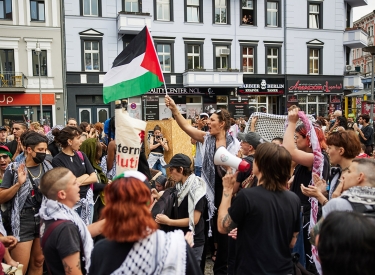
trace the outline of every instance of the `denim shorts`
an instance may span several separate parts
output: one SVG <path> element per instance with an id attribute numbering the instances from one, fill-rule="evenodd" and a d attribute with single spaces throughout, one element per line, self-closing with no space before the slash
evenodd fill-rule
<path id="1" fill-rule="evenodd" d="M 25 242 L 39 238 L 40 221 L 40 217 L 34 215 L 38 214 L 39 210 L 40 209 L 32 208 L 25 208 L 21 210 L 20 215 L 20 231 L 19 236 L 20 238 L 20 242 Z"/>

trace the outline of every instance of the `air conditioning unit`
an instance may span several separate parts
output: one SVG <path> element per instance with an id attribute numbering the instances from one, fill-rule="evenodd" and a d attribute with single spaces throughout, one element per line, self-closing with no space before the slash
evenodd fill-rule
<path id="1" fill-rule="evenodd" d="M 345 70 L 346 72 L 350 72 L 355 71 L 355 67 L 352 65 L 346 65 Z"/>
<path id="2" fill-rule="evenodd" d="M 220 55 L 229 55 L 230 54 L 230 50 L 228 49 L 220 49 Z"/>

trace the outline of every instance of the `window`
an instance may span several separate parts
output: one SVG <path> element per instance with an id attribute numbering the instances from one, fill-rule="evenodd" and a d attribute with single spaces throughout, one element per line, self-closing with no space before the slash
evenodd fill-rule
<path id="1" fill-rule="evenodd" d="M 125 1 L 125 5 L 124 10 L 127 12 L 139 12 L 139 9 L 138 0 L 123 0 Z"/>
<path id="2" fill-rule="evenodd" d="M 197 45 L 189 44 L 187 46 L 187 69 L 198 69 L 202 68 L 201 63 L 201 45 Z"/>
<path id="3" fill-rule="evenodd" d="M 317 29 L 322 29 L 322 22 L 323 16 L 322 12 L 323 10 L 323 6 L 322 2 L 318 3 L 319 2 L 310 2 L 308 5 L 308 28 Z"/>
<path id="4" fill-rule="evenodd" d="M 267 21 L 266 26 L 271 27 L 278 27 L 279 25 L 279 3 L 277 2 L 267 1 L 266 5 L 267 5 L 266 11 L 266 15 Z"/>
<path id="5" fill-rule="evenodd" d="M 309 74 L 314 74 L 316 75 L 320 73 L 320 69 L 319 71 L 320 65 L 320 49 L 309 48 Z"/>
<path id="6" fill-rule="evenodd" d="M 240 24 L 243 25 L 256 25 L 255 19 L 256 11 L 256 0 L 242 0 L 241 13 L 241 20 Z"/>
<path id="7" fill-rule="evenodd" d="M 100 69 L 100 57 L 99 41 L 84 41 L 84 57 L 85 71 L 99 71 Z"/>
<path id="8" fill-rule="evenodd" d="M 171 21 L 172 7 L 170 0 L 156 0 L 156 20 L 165 21 Z"/>
<path id="9" fill-rule="evenodd" d="M 242 49 L 242 69 L 244 73 L 254 74 L 255 70 L 254 58 L 255 52 L 255 47 L 251 46 L 243 46 Z"/>
<path id="10" fill-rule="evenodd" d="M 203 7 L 203 0 L 185 0 L 186 12 L 185 17 L 185 21 L 188 22 L 201 22 L 203 21 L 201 7 Z"/>
<path id="11" fill-rule="evenodd" d="M 369 26 L 368 29 L 368 34 L 369 36 L 373 36 L 374 35 L 373 26 Z"/>
<path id="12" fill-rule="evenodd" d="M 163 72 L 167 72 L 168 73 L 172 72 L 171 67 L 171 45 L 169 44 L 156 44 L 157 52 L 160 64 L 161 67 Z"/>
<path id="13" fill-rule="evenodd" d="M 30 2 L 30 6 L 31 20 L 34 21 L 44 21 L 45 19 L 45 5 L 44 1 L 39 1 L 31 0 Z"/>
<path id="14" fill-rule="evenodd" d="M 229 24 L 228 15 L 229 14 L 228 7 L 227 3 L 228 4 L 227 0 L 214 0 L 214 23 L 217 24 Z"/>
<path id="15" fill-rule="evenodd" d="M 0 0 L 0 19 L 12 19 L 12 0 Z"/>
<path id="16" fill-rule="evenodd" d="M 279 65 L 280 52 L 280 48 L 274 47 L 267 47 L 267 58 L 266 56 L 267 62 L 266 61 L 267 67 L 267 74 L 277 74 L 279 73 L 279 69 L 280 63 Z"/>
<path id="17" fill-rule="evenodd" d="M 98 4 L 98 0 L 83 0 L 83 15 L 86 16 L 98 16 L 98 11 L 99 9 Z"/>
<path id="18" fill-rule="evenodd" d="M 230 55 L 231 44 L 220 41 L 215 42 L 215 40 L 213 40 L 214 51 L 214 56 L 213 60 L 214 60 L 213 68 L 220 71 L 227 71 L 230 67 L 231 69 L 230 58 L 231 60 Z"/>
<path id="19" fill-rule="evenodd" d="M 12 49 L 0 49 L 0 65 L 1 73 L 8 72 L 14 72 L 15 68 L 14 59 L 14 50 Z"/>
<path id="20" fill-rule="evenodd" d="M 40 75 L 43 76 L 47 76 L 47 51 L 45 50 L 41 50 L 39 54 L 40 54 Z M 33 76 L 38 76 L 39 74 L 39 64 L 38 55 L 36 51 L 34 50 L 32 50 L 32 58 L 33 72 Z"/>

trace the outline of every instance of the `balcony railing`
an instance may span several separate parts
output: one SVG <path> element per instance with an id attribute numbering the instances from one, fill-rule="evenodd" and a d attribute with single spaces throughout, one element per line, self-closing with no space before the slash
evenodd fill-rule
<path id="1" fill-rule="evenodd" d="M 347 28 L 346 30 L 345 28 L 343 43 L 344 45 L 349 47 L 350 48 L 360 48 L 367 47 L 368 45 L 368 35 L 365 31 L 360 28 Z"/>
<path id="2" fill-rule="evenodd" d="M 25 80 L 26 78 L 24 74 L 20 72 L 8 72 L 10 71 L 4 72 L 6 71 L 2 72 L 0 70 L 0 89 L 5 88 L 25 88 Z"/>

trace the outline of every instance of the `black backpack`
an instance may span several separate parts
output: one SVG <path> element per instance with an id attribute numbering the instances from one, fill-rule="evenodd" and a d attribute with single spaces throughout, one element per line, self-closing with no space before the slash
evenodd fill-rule
<path id="1" fill-rule="evenodd" d="M 157 202 L 156 202 L 151 211 L 152 215 L 155 219 L 157 214 L 164 214 L 170 218 L 177 218 L 178 216 L 177 190 L 175 187 L 171 187 L 173 188 L 166 189 L 163 194 Z M 160 229 L 166 232 L 174 231 L 174 227 L 168 226 L 169 225 L 160 224 Z"/>
<path id="2" fill-rule="evenodd" d="M 342 196 L 340 197 L 346 200 L 350 203 L 352 207 L 354 212 L 362 213 L 365 216 L 367 216 L 371 218 L 375 218 L 375 205 L 371 205 L 359 203 L 355 203 L 350 201 L 348 196 Z"/>

